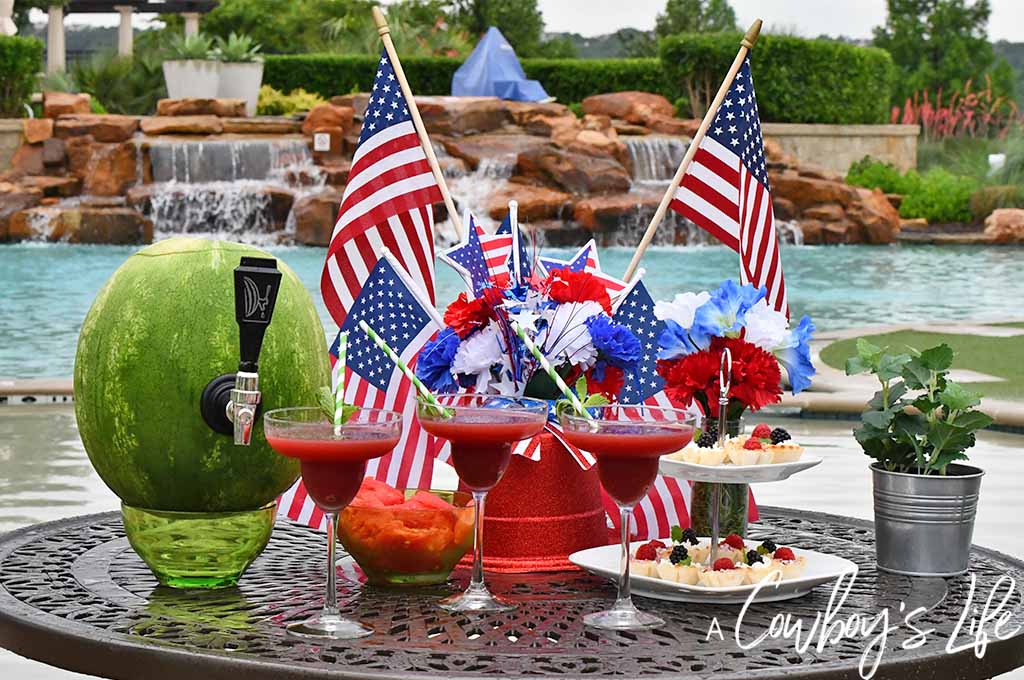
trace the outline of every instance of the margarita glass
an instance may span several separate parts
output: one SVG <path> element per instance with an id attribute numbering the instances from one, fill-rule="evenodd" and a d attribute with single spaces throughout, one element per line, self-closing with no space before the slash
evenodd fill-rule
<path id="1" fill-rule="evenodd" d="M 289 633 L 302 636 L 342 639 L 360 638 L 372 634 L 373 630 L 364 624 L 341 617 L 337 605 L 335 558 L 338 512 L 350 503 L 358 491 L 364 477 L 367 461 L 388 454 L 398 443 L 402 431 L 401 414 L 393 411 L 364 408 L 352 414 L 344 425 L 336 426 L 315 406 L 272 410 L 264 415 L 265 438 L 276 453 L 300 460 L 302 477 L 307 493 L 325 514 L 328 522 L 328 566 L 324 606 L 318 615 L 286 627 Z"/>
<path id="2" fill-rule="evenodd" d="M 657 475 L 660 456 L 680 450 L 692 440 L 695 417 L 683 410 L 639 405 L 610 405 L 586 409 L 592 418 L 570 413 L 562 415 L 561 422 L 566 440 L 575 447 L 589 452 L 596 458 L 599 478 L 604 489 L 619 507 L 622 551 L 617 597 L 612 609 L 586 615 L 583 620 L 586 625 L 609 630 L 639 630 L 660 627 L 665 623 L 660 617 L 638 611 L 631 601 L 629 573 L 630 549 L 630 530 L 633 508 L 647 493 Z"/>
<path id="3" fill-rule="evenodd" d="M 439 408 L 421 402 L 416 414 L 423 428 L 430 434 L 449 441 L 451 446 L 450 461 L 460 479 L 471 491 L 474 501 L 474 558 L 470 583 L 466 591 L 442 600 L 439 606 L 451 612 L 500 612 L 515 609 L 514 605 L 493 596 L 485 586 L 483 574 L 483 516 L 486 493 L 499 482 L 510 463 L 513 443 L 531 438 L 541 432 L 547 419 L 548 405 L 543 400 L 495 395 L 438 395 Z"/>

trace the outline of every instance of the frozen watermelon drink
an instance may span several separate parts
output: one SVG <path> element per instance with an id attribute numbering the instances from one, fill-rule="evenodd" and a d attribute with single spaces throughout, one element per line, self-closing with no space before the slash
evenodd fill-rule
<path id="1" fill-rule="evenodd" d="M 694 417 L 682 410 L 649 406 L 611 405 L 587 409 L 591 418 L 569 413 L 562 416 L 561 421 L 566 439 L 573 446 L 591 453 L 597 461 L 598 473 L 602 486 L 619 507 L 622 548 L 620 575 L 616 602 L 610 610 L 586 615 L 583 623 L 598 628 L 616 630 L 639 630 L 660 627 L 665 623 L 658 617 L 638 611 L 631 601 L 629 578 L 629 541 L 633 507 L 644 498 L 656 478 L 660 456 L 679 450 L 691 442 L 695 422 Z"/>
<path id="2" fill-rule="evenodd" d="M 424 430 L 432 435 L 449 441 L 451 450 L 450 461 L 461 481 L 471 490 L 474 500 L 474 560 L 470 584 L 466 591 L 440 601 L 440 607 L 453 612 L 498 612 L 512 610 L 514 606 L 492 595 L 485 586 L 483 575 L 483 514 L 486 493 L 499 482 L 509 464 L 515 442 L 531 438 L 541 432 L 547 419 L 548 405 L 542 400 L 494 395 L 464 395 L 438 396 L 442 409 L 421 402 L 416 414 Z"/>
<path id="3" fill-rule="evenodd" d="M 277 454 L 300 460 L 302 477 L 307 492 L 328 519 L 328 564 L 325 603 L 319 614 L 307 620 L 289 625 L 288 632 L 299 636 L 347 639 L 359 638 L 372 634 L 372 629 L 361 623 L 341 617 L 337 606 L 335 572 L 335 544 L 337 532 L 337 513 L 351 502 L 357 493 L 364 478 L 367 462 L 391 452 L 398 443 L 402 432 L 401 413 L 377 409 L 362 409 L 352 414 L 344 425 L 336 426 L 316 406 L 273 410 L 264 415 L 265 437 Z"/>

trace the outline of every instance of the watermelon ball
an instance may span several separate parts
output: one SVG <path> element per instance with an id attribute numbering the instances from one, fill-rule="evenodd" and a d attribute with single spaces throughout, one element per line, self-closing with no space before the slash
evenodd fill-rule
<path id="1" fill-rule="evenodd" d="M 271 502 L 297 479 L 299 461 L 276 454 L 265 441 L 262 418 L 256 420 L 251 446 L 235 446 L 232 437 L 213 432 L 200 415 L 200 397 L 205 386 L 215 377 L 238 370 L 240 333 L 235 319 L 233 271 L 243 256 L 270 257 L 267 253 L 246 245 L 201 239 L 173 238 L 151 245 L 130 256 L 114 273 L 97 296 L 84 321 L 79 338 L 74 373 L 75 406 L 79 432 L 90 459 L 101 479 L 128 505 L 146 509 L 205 512 L 252 510 Z M 281 407 L 315 406 L 318 387 L 331 384 L 325 335 L 311 297 L 295 273 L 279 259 L 281 285 L 271 322 L 267 329 L 259 361 L 262 412 Z"/>

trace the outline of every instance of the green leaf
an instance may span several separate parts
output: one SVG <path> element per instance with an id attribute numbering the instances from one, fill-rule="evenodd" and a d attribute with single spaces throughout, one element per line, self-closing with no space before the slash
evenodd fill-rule
<path id="1" fill-rule="evenodd" d="M 869 411 L 862 414 L 862 421 L 868 425 L 879 430 L 887 430 L 894 417 L 895 412 L 889 409 L 880 411 Z"/>
<path id="2" fill-rule="evenodd" d="M 575 391 L 577 395 L 581 398 L 588 394 L 588 387 L 587 380 L 585 375 L 581 375 L 578 379 L 575 384 Z"/>
<path id="3" fill-rule="evenodd" d="M 994 422 L 993 418 L 983 412 L 971 410 L 961 413 L 953 420 L 953 424 L 966 430 L 973 432 L 988 427 Z"/>
<path id="4" fill-rule="evenodd" d="M 906 354 L 893 355 L 891 354 L 883 354 L 879 359 L 875 372 L 881 382 L 887 382 L 901 376 L 904 366 L 912 360 L 910 356 Z"/>
<path id="5" fill-rule="evenodd" d="M 918 390 L 927 388 L 933 378 L 933 373 L 931 369 L 924 365 L 919 357 L 914 357 L 902 367 L 902 376 L 904 381 L 910 389 Z"/>
<path id="6" fill-rule="evenodd" d="M 671 538 L 674 543 L 681 543 L 683 539 L 683 529 L 677 525 L 673 525 L 670 531 Z"/>
<path id="7" fill-rule="evenodd" d="M 845 366 L 845 371 L 848 376 L 872 372 L 873 366 L 866 363 L 860 356 L 855 356 L 847 359 Z"/>
<path id="8" fill-rule="evenodd" d="M 857 355 L 865 364 L 873 367 L 876 365 L 884 350 L 870 342 L 865 338 L 858 338 L 856 345 Z"/>
<path id="9" fill-rule="evenodd" d="M 588 396 L 582 401 L 584 408 L 609 405 L 611 402 L 603 393 L 596 393 Z"/>
<path id="10" fill-rule="evenodd" d="M 894 407 L 897 403 L 907 392 L 907 387 L 902 381 L 891 385 L 889 389 L 888 399 L 888 403 L 883 403 L 884 390 L 878 390 L 867 404 L 872 410 L 883 410 Z"/>
<path id="11" fill-rule="evenodd" d="M 952 365 L 954 353 L 951 347 L 944 343 L 935 347 L 923 350 L 918 358 L 922 365 L 931 370 L 937 372 L 947 371 Z"/>
<path id="12" fill-rule="evenodd" d="M 958 383 L 947 380 L 944 390 L 938 396 L 941 404 L 950 410 L 962 411 L 980 404 L 980 395 L 974 392 L 968 390 Z"/>
<path id="13" fill-rule="evenodd" d="M 318 389 L 317 395 L 318 405 L 328 420 L 333 421 L 336 407 L 335 396 L 330 387 L 323 386 Z M 360 407 L 344 403 L 341 423 L 345 424 L 353 414 L 359 411 Z"/>

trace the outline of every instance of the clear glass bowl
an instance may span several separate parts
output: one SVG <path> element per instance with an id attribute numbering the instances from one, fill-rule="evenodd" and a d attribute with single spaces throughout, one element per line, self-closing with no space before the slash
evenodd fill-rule
<path id="1" fill-rule="evenodd" d="M 430 490 L 429 493 L 451 504 L 451 509 L 410 509 L 401 505 L 381 506 L 350 505 L 340 512 L 338 524 L 338 537 L 345 549 L 355 560 L 366 576 L 368 583 L 376 585 L 403 586 L 440 584 L 445 582 L 456 565 L 473 546 L 473 507 L 470 495 L 462 492 Z M 411 498 L 418 490 L 404 490 L 405 499 Z"/>
<path id="2" fill-rule="evenodd" d="M 234 586 L 249 566 L 265 548 L 271 535 L 276 515 L 276 501 L 255 510 L 210 513 L 153 510 L 134 507 L 122 503 L 122 514 L 125 531 L 132 547 L 152 571 L 162 585 L 178 588 L 214 589 Z"/>

